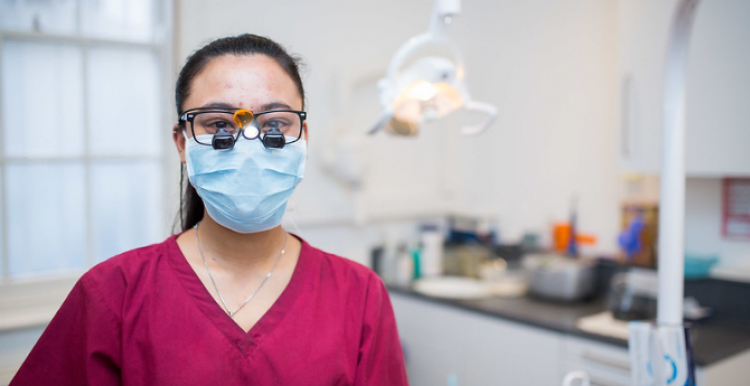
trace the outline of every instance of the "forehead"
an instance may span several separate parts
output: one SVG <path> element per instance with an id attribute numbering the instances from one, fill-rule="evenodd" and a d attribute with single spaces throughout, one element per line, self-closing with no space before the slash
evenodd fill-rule
<path id="1" fill-rule="evenodd" d="M 225 55 L 213 59 L 196 75 L 191 84 L 190 94 L 185 103 L 185 109 L 200 107 L 210 104 L 223 103 L 238 107 L 259 111 L 260 106 L 272 103 L 284 103 L 295 109 L 302 109 L 301 97 L 293 80 L 275 60 L 265 55 L 256 54 L 254 55 Z"/>

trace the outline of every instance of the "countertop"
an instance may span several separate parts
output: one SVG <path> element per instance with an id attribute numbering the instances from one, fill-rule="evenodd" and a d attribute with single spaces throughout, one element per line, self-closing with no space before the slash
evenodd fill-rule
<path id="1" fill-rule="evenodd" d="M 627 348 L 627 341 L 607 336 L 589 333 L 576 327 L 576 321 L 581 317 L 592 315 L 604 311 L 606 307 L 604 298 L 599 298 L 588 302 L 570 303 L 558 303 L 539 300 L 528 297 L 510 298 L 495 297 L 480 299 L 464 299 L 460 300 L 436 298 L 420 294 L 408 288 L 388 285 L 389 291 L 435 303 L 517 322 L 557 332 L 578 336 Z M 750 327 L 727 323 L 714 319 L 693 326 L 694 359 L 697 366 L 709 366 L 713 364 L 750 348 Z"/>

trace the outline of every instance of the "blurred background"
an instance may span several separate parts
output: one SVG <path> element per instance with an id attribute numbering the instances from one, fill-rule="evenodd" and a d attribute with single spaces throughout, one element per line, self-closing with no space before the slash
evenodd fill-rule
<path id="1" fill-rule="evenodd" d="M 558 385 L 568 370 L 585 369 L 598 375 L 599 385 L 628 385 L 627 336 L 612 330 L 621 327 L 623 293 L 634 293 L 632 271 L 649 278 L 659 261 L 656 255 L 661 147 L 663 60 L 675 0 L 466 0 L 446 32 L 463 53 L 467 86 L 473 98 L 496 105 L 499 117 L 485 134 L 468 138 L 458 130 L 471 115 L 460 112 L 422 126 L 417 136 L 365 135 L 381 114 L 377 85 L 397 49 L 409 38 L 428 30 L 433 0 L 360 2 L 340 0 L 255 2 L 232 0 L 0 0 L 0 385 L 8 382 L 78 277 L 91 266 L 126 250 L 161 241 L 174 232 L 179 200 L 179 159 L 170 137 L 176 118 L 173 93 L 176 75 L 189 54 L 215 38 L 247 32 L 270 37 L 303 59 L 310 140 L 307 173 L 289 205 L 284 226 L 315 246 L 374 268 L 389 285 L 404 345 L 410 380 L 415 385 Z M 750 0 L 703 0 L 697 13 L 690 49 L 687 109 L 686 267 L 686 294 L 698 304 L 703 338 L 696 337 L 696 358 L 703 385 L 747 384 L 750 366 L 750 129 Z M 603 313 L 615 320 L 587 329 L 585 317 Z M 471 282 L 431 282 L 445 276 L 471 278 Z M 507 289 L 487 292 L 487 282 Z M 544 287 L 560 279 L 559 287 Z"/>

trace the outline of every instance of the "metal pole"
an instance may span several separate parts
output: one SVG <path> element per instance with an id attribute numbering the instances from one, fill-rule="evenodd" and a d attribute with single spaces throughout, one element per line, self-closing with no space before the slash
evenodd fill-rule
<path id="1" fill-rule="evenodd" d="M 685 151 L 685 97 L 689 39 L 695 13 L 699 0 L 681 0 L 674 17 L 668 42 L 664 73 L 665 85 L 664 94 L 663 151 L 661 179 L 659 235 L 658 279 L 659 283 L 657 320 L 660 325 L 681 325 L 683 320 L 684 254 Z"/>

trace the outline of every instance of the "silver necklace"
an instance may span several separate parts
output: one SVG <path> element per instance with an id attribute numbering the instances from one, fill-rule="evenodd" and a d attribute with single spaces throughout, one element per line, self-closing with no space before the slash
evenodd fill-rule
<path id="1" fill-rule="evenodd" d="M 198 238 L 198 223 L 195 226 L 195 234 L 196 242 L 199 252 L 204 264 L 209 277 L 221 301 L 224 308 L 230 317 L 231 318 L 245 306 L 259 291 L 271 276 L 284 253 L 286 249 L 288 240 L 288 233 L 285 234 L 285 240 L 284 245 L 272 268 L 266 275 L 260 284 L 240 306 L 234 311 L 230 311 L 225 300 L 220 292 L 216 283 L 210 271 Z"/>

